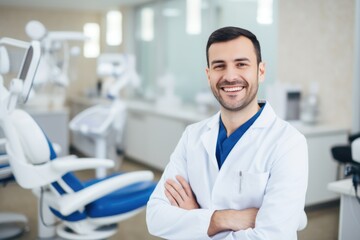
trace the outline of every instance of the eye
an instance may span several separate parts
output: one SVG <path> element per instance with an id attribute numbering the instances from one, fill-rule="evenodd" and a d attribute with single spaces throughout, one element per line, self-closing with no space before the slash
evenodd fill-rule
<path id="1" fill-rule="evenodd" d="M 213 65 L 213 69 L 216 70 L 220 70 L 224 68 L 226 66 L 223 64 L 216 64 L 218 65 Z"/>
<path id="2" fill-rule="evenodd" d="M 239 62 L 235 65 L 237 65 L 237 67 L 243 67 L 247 66 L 247 64 L 243 62 Z"/>

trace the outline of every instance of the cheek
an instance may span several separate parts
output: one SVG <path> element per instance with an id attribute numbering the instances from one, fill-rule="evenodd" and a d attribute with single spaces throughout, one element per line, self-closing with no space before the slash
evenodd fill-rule
<path id="1" fill-rule="evenodd" d="M 208 82 L 210 86 L 216 86 L 217 82 L 218 84 L 218 79 L 216 75 L 214 74 L 212 74 L 212 75 L 208 77 Z"/>
<path id="2" fill-rule="evenodd" d="M 243 74 L 243 77 L 247 80 L 250 85 L 253 84 L 257 84 L 260 80 L 260 75 L 259 77 L 258 72 L 254 71 L 255 72 L 248 72 Z"/>

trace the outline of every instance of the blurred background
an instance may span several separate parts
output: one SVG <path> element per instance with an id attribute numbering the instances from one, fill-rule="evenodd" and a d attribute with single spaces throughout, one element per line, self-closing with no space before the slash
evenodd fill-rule
<path id="1" fill-rule="evenodd" d="M 309 219 L 308 228 L 299 233 L 300 239 L 339 239 L 340 192 L 328 187 L 329 184 L 345 179 L 343 159 L 333 155 L 332 149 L 340 145 L 349 145 L 349 136 L 360 131 L 360 81 L 359 64 L 360 0 L 306 0 L 302 1 L 290 0 L 104 0 L 51 1 L 41 0 L 0 0 L 0 37 L 10 37 L 26 41 L 40 40 L 43 48 L 43 59 L 34 83 L 34 89 L 27 105 L 23 106 L 47 133 L 50 139 L 60 145 L 62 156 L 75 153 L 85 156 L 102 156 L 117 160 L 117 169 L 131 165 L 155 171 L 159 176 L 169 160 L 170 155 L 187 125 L 205 119 L 219 110 L 209 88 L 205 74 L 206 62 L 205 46 L 209 35 L 217 28 L 230 25 L 249 29 L 257 36 L 261 44 L 263 60 L 267 69 L 265 82 L 260 85 L 259 98 L 268 100 L 279 116 L 293 124 L 307 139 L 309 147 L 309 184 L 306 202 Z M 101 139 L 106 143 L 101 145 L 96 137 L 88 135 L 81 124 L 86 123 L 88 128 L 103 124 L 106 119 L 114 130 Z M 15 74 L 22 55 L 15 49 L 8 53 L 12 69 L 5 77 L 6 81 Z M 9 207 L 3 196 L 17 191 L 11 188 L 2 188 L 0 198 L 0 210 L 15 210 L 22 213 L 21 207 Z M 115 109 L 116 114 L 107 120 L 108 112 L 97 124 L 91 120 L 103 110 Z M 149 239 L 142 214 L 143 237 L 123 239 Z M 360 224 L 360 216 L 356 215 L 354 224 Z M 85 111 L 100 106 L 92 113 Z M 360 204 L 352 205 L 359 212 Z M 321 225 L 327 228 L 320 232 Z"/>

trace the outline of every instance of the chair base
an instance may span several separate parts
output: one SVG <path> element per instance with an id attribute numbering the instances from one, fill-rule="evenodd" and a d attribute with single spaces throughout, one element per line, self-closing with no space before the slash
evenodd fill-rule
<path id="1" fill-rule="evenodd" d="M 12 239 L 21 235 L 26 231 L 26 227 L 22 226 L 15 226 L 12 224 L 5 224 L 1 226 L 0 227 L 0 239 Z"/>
<path id="2" fill-rule="evenodd" d="M 0 213 L 0 239 L 12 239 L 18 236 L 29 230 L 28 229 L 27 223 L 27 219 L 24 215 L 13 213 Z"/>
<path id="3" fill-rule="evenodd" d="M 75 233 L 69 228 L 63 224 L 60 224 L 57 228 L 57 235 L 64 239 L 81 240 L 92 240 L 107 239 L 116 234 L 117 230 L 117 224 L 108 225 L 108 226 L 92 231 L 87 234 L 79 234 Z"/>

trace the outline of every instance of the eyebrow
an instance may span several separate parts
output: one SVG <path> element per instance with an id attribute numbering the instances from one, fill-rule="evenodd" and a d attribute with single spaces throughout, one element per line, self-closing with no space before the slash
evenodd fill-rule
<path id="1" fill-rule="evenodd" d="M 237 58 L 233 61 L 236 62 L 250 62 L 250 59 L 245 57 L 241 58 Z M 226 61 L 222 60 L 215 60 L 211 62 L 211 66 L 212 65 L 219 63 L 223 63 Z"/>
<path id="2" fill-rule="evenodd" d="M 242 61 L 250 62 L 250 59 L 245 57 L 241 58 L 239 58 L 235 59 L 235 62 L 240 62 L 238 61 L 244 62 Z"/>

